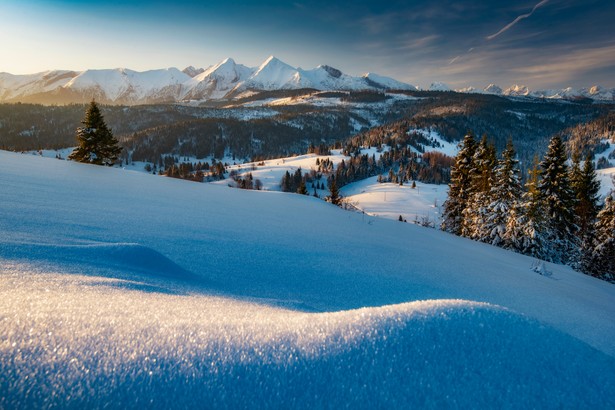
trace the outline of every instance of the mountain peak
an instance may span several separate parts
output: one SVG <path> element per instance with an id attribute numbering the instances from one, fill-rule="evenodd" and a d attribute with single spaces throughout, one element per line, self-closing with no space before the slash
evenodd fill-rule
<path id="1" fill-rule="evenodd" d="M 268 65 L 281 63 L 286 65 L 286 63 L 284 63 L 279 59 L 276 57 L 272 55 L 270 55 L 261 65 L 260 67 L 264 67 Z"/>
<path id="2" fill-rule="evenodd" d="M 500 87 L 495 84 L 491 83 L 482 90 L 487 94 L 502 95 L 503 91 L 501 87 Z"/>
<path id="3" fill-rule="evenodd" d="M 335 78 L 339 78 L 342 76 L 342 72 L 339 70 L 330 66 L 326 65 L 320 65 L 316 68 L 319 68 L 327 72 L 330 76 Z"/>
<path id="4" fill-rule="evenodd" d="M 193 66 L 189 66 L 185 68 L 181 71 L 183 72 L 191 77 L 195 77 L 197 75 L 205 71 L 203 68 L 198 68 L 198 69 Z"/>
<path id="5" fill-rule="evenodd" d="M 442 82 L 432 82 L 429 88 L 430 91 L 451 91 L 451 88 L 446 84 Z"/>
<path id="6" fill-rule="evenodd" d="M 529 91 L 528 86 L 515 84 L 513 85 L 503 92 L 504 95 L 511 96 L 527 96 L 531 93 Z"/>

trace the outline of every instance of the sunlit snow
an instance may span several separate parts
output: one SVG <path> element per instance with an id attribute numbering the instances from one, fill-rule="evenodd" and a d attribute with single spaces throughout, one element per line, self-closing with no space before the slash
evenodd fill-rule
<path id="1" fill-rule="evenodd" d="M 317 199 L 294 194 L 238 190 L 127 171 L 0 151 L 0 408 L 125 408 L 129 407 L 164 408 L 222 407 L 229 408 L 287 408 L 530 407 L 613 408 L 615 381 L 615 291 L 612 285 L 557 265 L 546 264 L 551 276 L 539 275 L 531 269 L 534 259 L 433 230 L 345 211 Z"/>

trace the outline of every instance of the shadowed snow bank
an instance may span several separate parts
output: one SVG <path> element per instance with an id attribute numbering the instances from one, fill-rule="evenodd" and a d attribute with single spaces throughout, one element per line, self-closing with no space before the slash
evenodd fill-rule
<path id="1" fill-rule="evenodd" d="M 27 261 L 31 264 L 47 266 L 51 269 L 59 269 L 66 272 L 86 273 L 90 266 L 99 276 L 102 272 L 117 277 L 125 277 L 134 274 L 145 274 L 152 278 L 162 278 L 185 281 L 195 280 L 195 276 L 155 250 L 138 244 L 127 243 L 72 245 L 39 244 L 29 243 L 5 243 L 0 250 L 0 257 L 8 260 Z"/>

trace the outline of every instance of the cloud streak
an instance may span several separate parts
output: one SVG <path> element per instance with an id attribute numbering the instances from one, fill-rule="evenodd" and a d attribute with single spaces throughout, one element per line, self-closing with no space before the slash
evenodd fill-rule
<path id="1" fill-rule="evenodd" d="M 519 22 L 524 19 L 528 18 L 540 7 L 546 4 L 550 0 L 543 0 L 536 4 L 533 8 L 529 13 L 518 16 L 515 20 L 505 26 L 500 30 L 494 34 L 486 37 L 487 40 L 491 40 L 499 36 L 514 26 Z"/>

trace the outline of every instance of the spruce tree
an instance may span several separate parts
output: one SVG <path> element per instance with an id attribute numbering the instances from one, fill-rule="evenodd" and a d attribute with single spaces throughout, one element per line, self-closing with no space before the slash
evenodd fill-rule
<path id="1" fill-rule="evenodd" d="M 476 143 L 472 134 L 468 133 L 460 145 L 459 151 L 451 168 L 451 179 L 449 185 L 448 197 L 443 205 L 443 216 L 442 229 L 453 234 L 460 235 L 462 231 L 463 217 L 463 212 L 472 193 L 471 173 L 474 166 L 473 161 L 476 148 Z"/>
<path id="2" fill-rule="evenodd" d="M 308 192 L 306 187 L 305 182 L 304 180 L 301 180 L 300 184 L 297 190 L 297 193 L 300 194 L 304 195 L 308 195 Z"/>
<path id="3" fill-rule="evenodd" d="M 333 204 L 339 206 L 341 202 L 341 200 L 335 179 L 333 178 L 330 183 L 329 186 L 330 192 L 329 201 Z"/>
<path id="4" fill-rule="evenodd" d="M 492 200 L 490 191 L 495 177 L 494 173 L 497 163 L 495 147 L 488 142 L 486 135 L 483 136 L 475 151 L 472 162 L 473 166 L 470 172 L 471 192 L 465 207 L 462 213 L 463 217 L 461 232 L 462 236 L 470 238 L 474 240 L 487 241 L 488 234 L 486 223 L 488 216 L 488 206 Z"/>
<path id="5" fill-rule="evenodd" d="M 75 161 L 100 165 L 112 166 L 121 152 L 117 139 L 115 139 L 111 131 L 107 126 L 96 102 L 92 101 L 88 107 L 83 122 L 82 120 L 83 127 L 77 128 L 77 139 L 80 145 L 75 148 L 68 158 Z"/>
<path id="6" fill-rule="evenodd" d="M 511 140 L 509 140 L 495 173 L 495 179 L 491 188 L 490 197 L 492 198 L 491 202 L 487 207 L 487 219 L 484 226 L 485 230 L 486 238 L 480 238 L 485 242 L 498 246 L 506 248 L 514 248 L 513 242 L 516 242 L 517 228 L 517 219 L 520 214 L 519 209 L 520 207 L 519 202 L 521 198 L 521 186 L 519 177 L 518 160 L 515 159 L 516 154 Z"/>
<path id="7" fill-rule="evenodd" d="M 498 164 L 496 153 L 495 146 L 488 141 L 486 135 L 483 136 L 476 149 L 474 156 L 474 169 L 472 173 L 472 184 L 473 182 L 475 192 L 489 192 L 495 176 L 494 172 Z"/>
<path id="8" fill-rule="evenodd" d="M 553 246 L 553 252 L 548 256 L 551 261 L 566 263 L 577 259 L 576 227 L 574 210 L 576 205 L 576 199 L 570 183 L 568 167 L 566 163 L 567 157 L 564 144 L 559 136 L 555 135 L 551 140 L 547 152 L 540 165 L 540 171 L 541 179 L 538 186 L 540 196 L 547 219 L 547 229 L 546 236 Z"/>
<path id="9" fill-rule="evenodd" d="M 526 184 L 526 191 L 522 196 L 521 206 L 516 221 L 509 221 L 509 225 L 507 229 L 510 239 L 509 243 L 512 249 L 524 254 L 541 259 L 548 259 L 548 255 L 551 255 L 550 244 L 546 238 L 545 233 L 547 229 L 545 215 L 539 189 L 540 175 L 540 168 L 538 156 L 535 156 L 533 166 L 530 170 Z"/>
<path id="10" fill-rule="evenodd" d="M 587 274 L 592 272 L 596 220 L 599 209 L 598 205 L 600 185 L 596 175 L 591 155 L 590 153 L 586 158 L 582 170 L 579 163 L 579 155 L 573 156 L 573 165 L 571 169 L 571 180 L 576 199 L 575 215 L 578 228 L 577 236 L 577 240 L 580 246 L 580 251 L 579 261 L 574 266 Z"/>
<path id="11" fill-rule="evenodd" d="M 595 227 L 595 235 L 592 261 L 590 273 L 597 277 L 611 281 L 615 281 L 615 192 L 611 191 L 605 199 L 605 203 L 603 209 L 598 213 L 597 220 Z"/>
<path id="12" fill-rule="evenodd" d="M 599 209 L 598 204 L 600 186 L 590 154 L 586 158 L 582 169 L 577 165 L 573 165 L 571 175 L 573 189 L 576 199 L 576 205 L 575 209 L 576 217 L 576 221 L 579 229 L 578 234 L 579 239 L 583 240 L 584 237 L 589 234 L 592 229 Z"/>

